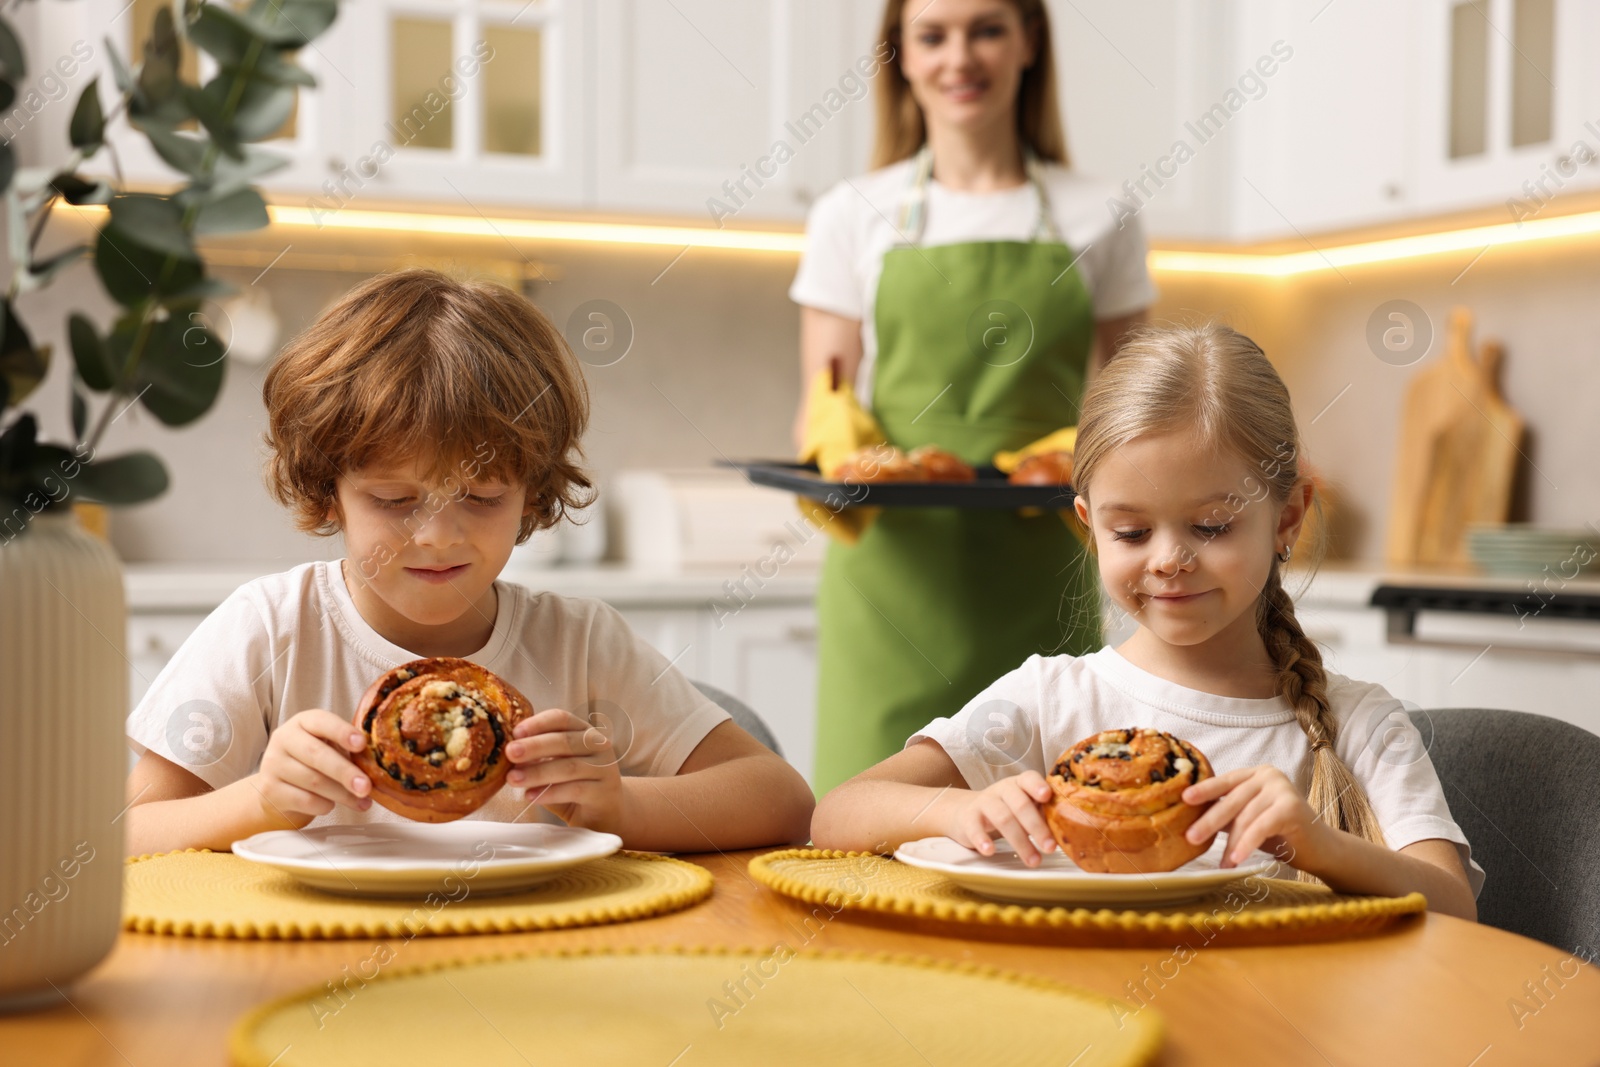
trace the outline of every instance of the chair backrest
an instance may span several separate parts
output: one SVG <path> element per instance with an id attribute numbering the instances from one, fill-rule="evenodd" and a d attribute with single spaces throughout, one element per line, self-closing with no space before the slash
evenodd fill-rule
<path id="1" fill-rule="evenodd" d="M 1409 711 L 1427 746 L 1455 821 L 1461 827 L 1487 877 L 1477 904 L 1480 922 L 1538 939 L 1569 952 L 1600 949 L 1600 792 L 1591 780 L 1600 764 L 1600 736 L 1566 722 L 1541 715 L 1505 710 L 1466 708 Z"/>
<path id="2" fill-rule="evenodd" d="M 738 698 L 723 690 L 704 682 L 694 681 L 694 685 L 710 700 L 728 712 L 734 722 L 765 746 L 781 757 L 783 753 L 775 736 L 767 725 L 754 710 Z"/>

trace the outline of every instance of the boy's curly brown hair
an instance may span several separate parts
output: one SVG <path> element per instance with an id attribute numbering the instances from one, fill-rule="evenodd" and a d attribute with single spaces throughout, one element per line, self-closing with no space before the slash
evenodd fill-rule
<path id="1" fill-rule="evenodd" d="M 337 480 L 341 473 L 377 465 L 416 463 L 432 487 L 488 477 L 525 487 L 531 511 L 522 518 L 518 543 L 593 500 L 592 483 L 576 462 L 588 415 L 588 394 L 581 370 L 565 340 L 541 312 L 521 296 L 498 284 L 456 279 L 438 271 L 416 268 L 377 276 L 356 286 L 286 347 L 268 373 L 262 391 L 268 415 L 266 483 L 275 500 L 294 511 L 299 529 L 324 536 L 338 532 Z"/>

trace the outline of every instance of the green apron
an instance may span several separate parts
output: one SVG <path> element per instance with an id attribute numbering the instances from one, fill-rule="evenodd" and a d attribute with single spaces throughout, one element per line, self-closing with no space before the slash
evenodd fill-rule
<path id="1" fill-rule="evenodd" d="M 830 543 L 818 592 L 819 656 L 817 759 L 813 783 L 820 794 L 901 749 L 907 738 L 936 717 L 952 715 L 982 689 L 1033 654 L 1086 654 L 1101 647 L 1099 575 L 1059 515 L 982 510 L 885 508 L 854 546 Z M 1015 449 L 1077 421 L 1094 325 L 1092 300 L 1076 268 L 1074 254 L 1057 236 L 1036 162 L 1027 168 L 1040 200 L 1040 223 L 1031 241 L 985 241 L 918 248 L 932 156 L 924 148 L 902 211 L 900 232 L 909 240 L 885 253 L 873 316 L 878 348 L 871 407 L 889 441 L 903 450 L 932 443 L 975 465 L 988 465 L 996 451 Z"/>

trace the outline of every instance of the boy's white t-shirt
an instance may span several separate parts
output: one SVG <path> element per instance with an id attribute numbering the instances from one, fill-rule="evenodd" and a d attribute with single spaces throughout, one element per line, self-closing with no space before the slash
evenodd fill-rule
<path id="1" fill-rule="evenodd" d="M 360 615 L 343 580 L 339 561 L 306 564 L 243 584 L 206 618 L 163 669 L 127 720 L 127 737 L 136 754 L 152 751 L 219 788 L 258 770 L 270 733 L 303 709 L 322 708 L 349 719 L 371 683 L 393 667 L 421 657 L 382 638 Z M 729 716 L 655 650 L 635 636 L 617 610 L 598 600 L 557 596 L 497 580 L 497 614 L 486 646 L 466 657 L 503 678 L 528 698 L 535 710 L 563 708 L 591 721 L 603 715 L 614 725 L 610 735 L 624 776 L 672 776 L 704 737 Z M 523 801 L 521 789 L 506 787 L 468 818 L 496 821 L 560 821 L 543 808 Z M 403 821 L 376 802 L 364 814 L 341 806 L 310 825 Z"/>
<path id="2" fill-rule="evenodd" d="M 907 747 L 923 738 L 937 742 L 954 762 L 970 788 L 979 789 L 1029 769 L 1046 774 L 1062 752 L 1088 736 L 1109 729 L 1145 727 L 1167 732 L 1190 742 L 1206 755 L 1216 773 L 1268 764 L 1279 768 L 1304 795 L 1309 789 L 1311 761 L 1308 742 L 1286 698 L 1248 699 L 1220 696 L 1180 686 L 1137 667 L 1110 645 L 1088 656 L 1033 656 L 982 691 L 953 717 L 936 719 L 908 740 Z M 1336 750 L 1365 789 L 1389 847 L 1396 850 L 1424 839 L 1444 839 L 1456 844 L 1475 898 L 1486 875 L 1471 857 L 1470 845 L 1454 820 L 1422 738 L 1397 700 L 1381 687 L 1328 672 L 1326 692 L 1337 723 Z"/>
<path id="3" fill-rule="evenodd" d="M 863 359 L 855 377 L 858 398 L 869 406 L 877 349 L 873 312 L 884 253 L 906 239 L 898 230 L 901 204 L 913 178 L 914 160 L 909 159 L 840 183 L 818 198 L 808 214 L 805 249 L 789 294 L 794 302 L 862 322 Z M 1107 203 L 1119 194 L 1115 186 L 1048 162 L 1040 165 L 1057 231 L 1076 257 L 1076 267 L 1092 297 L 1096 320 L 1113 319 L 1139 311 L 1153 303 L 1157 294 L 1146 265 L 1146 240 L 1137 217 L 1115 218 Z M 1035 236 L 1040 202 L 1032 183 L 994 192 L 971 193 L 954 190 L 930 179 L 925 208 L 925 227 L 918 244 L 925 247 L 975 241 L 1025 241 Z"/>

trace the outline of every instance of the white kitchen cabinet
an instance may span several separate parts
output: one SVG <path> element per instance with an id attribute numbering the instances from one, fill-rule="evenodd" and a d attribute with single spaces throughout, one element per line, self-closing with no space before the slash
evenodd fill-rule
<path id="1" fill-rule="evenodd" d="M 618 609 L 634 633 L 665 657 L 681 672 L 693 680 L 703 680 L 708 668 L 709 654 L 705 622 L 700 611 L 684 607 L 662 607 L 642 608 L 623 605 Z"/>
<path id="2" fill-rule="evenodd" d="M 204 612 L 172 614 L 131 614 L 128 620 L 126 645 L 129 671 L 129 711 L 138 704 L 160 672 L 182 644 L 207 616 Z"/>
<path id="3" fill-rule="evenodd" d="M 1412 184 L 1417 139 L 1415 38 L 1420 15 L 1413 5 L 1373 0 L 1345 0 L 1331 5 L 1246 4 L 1235 60 L 1238 78 L 1261 56 L 1272 57 L 1273 74 L 1260 78 L 1260 96 L 1244 105 L 1239 114 L 1238 174 L 1229 194 L 1232 238 L 1249 241 L 1390 221 L 1411 211 L 1417 199 Z"/>
<path id="4" fill-rule="evenodd" d="M 603 0 L 597 5 L 595 206 L 602 209 L 682 214 L 721 225 L 731 220 L 800 219 L 821 189 L 865 167 L 864 133 L 871 124 L 870 74 L 878 69 L 868 32 L 838 1 L 772 0 L 731 5 L 721 0 Z"/>
<path id="5" fill-rule="evenodd" d="M 1417 207 L 1428 212 L 1505 204 L 1508 221 L 1536 216 L 1550 197 L 1600 185 L 1600 76 L 1592 57 L 1600 37 L 1600 7 L 1586 0 L 1430 0 L 1416 8 L 1418 126 L 1415 145 Z"/>
<path id="6" fill-rule="evenodd" d="M 723 617 L 720 628 L 708 618 L 710 656 L 705 680 L 736 695 L 750 705 L 771 728 L 788 760 L 809 780 L 814 770 L 815 748 L 817 646 L 815 609 L 810 605 L 761 605 L 755 602 L 733 615 Z"/>
<path id="7" fill-rule="evenodd" d="M 477 205 L 577 207 L 588 203 L 592 183 L 589 161 L 592 127 L 590 58 L 594 51 L 591 5 L 565 0 L 366 0 L 342 5 L 331 45 L 339 71 L 317 89 L 337 106 L 339 119 L 329 146 L 327 168 L 338 189 L 335 203 L 368 194 L 381 198 L 426 201 L 469 214 Z"/>

